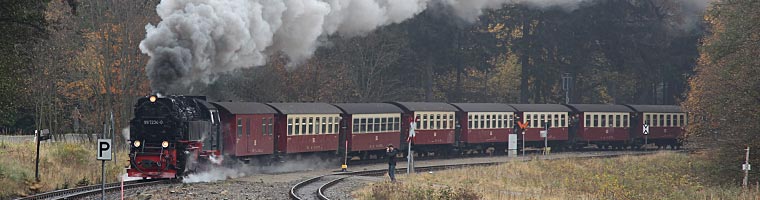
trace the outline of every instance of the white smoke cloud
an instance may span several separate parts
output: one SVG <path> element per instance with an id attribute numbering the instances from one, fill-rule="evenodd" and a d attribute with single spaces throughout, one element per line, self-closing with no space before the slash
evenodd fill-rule
<path id="1" fill-rule="evenodd" d="M 146 68 L 154 92 L 161 92 L 176 84 L 186 85 L 199 80 L 208 83 L 214 81 L 218 74 L 238 69 L 264 65 L 271 54 L 282 53 L 294 64 L 310 58 L 326 36 L 337 35 L 348 37 L 364 35 L 380 27 L 408 20 L 428 8 L 431 3 L 441 3 L 450 8 L 458 16 L 466 20 L 472 21 L 482 14 L 483 10 L 497 8 L 507 4 L 525 4 L 541 8 L 557 6 L 571 10 L 576 8 L 582 3 L 597 0 L 223 0 L 162 0 L 156 9 L 162 21 L 155 25 L 146 25 L 147 36 L 140 44 L 141 51 L 151 57 Z M 702 4 L 709 0 L 697 0 L 695 4 Z"/>

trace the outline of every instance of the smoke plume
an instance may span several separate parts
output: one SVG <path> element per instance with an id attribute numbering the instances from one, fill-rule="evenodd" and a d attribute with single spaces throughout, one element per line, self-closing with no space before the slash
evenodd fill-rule
<path id="1" fill-rule="evenodd" d="M 264 65 L 270 55 L 282 53 L 293 63 L 298 63 L 312 56 L 317 47 L 324 43 L 326 36 L 336 35 L 348 37 L 364 35 L 382 26 L 399 23 L 412 18 L 426 9 L 433 3 L 442 4 L 461 18 L 472 22 L 486 9 L 498 8 L 506 4 L 524 4 L 541 8 L 558 6 L 570 10 L 575 9 L 584 2 L 592 2 L 597 0 L 226 0 L 222 1 L 210 0 L 162 0 L 155 10 L 162 21 L 155 25 L 150 24 L 146 26 L 147 35 L 140 45 L 141 51 L 151 57 L 146 68 L 153 92 L 162 92 L 177 84 L 187 85 L 193 81 L 213 82 L 218 74 L 244 68 Z M 696 5 L 708 0 L 698 0 Z"/>

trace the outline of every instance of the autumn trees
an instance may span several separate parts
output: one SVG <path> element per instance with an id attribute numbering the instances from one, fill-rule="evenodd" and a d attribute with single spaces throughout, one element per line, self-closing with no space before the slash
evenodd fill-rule
<path id="1" fill-rule="evenodd" d="M 142 1 L 138 2 L 118 1 L 60 0 L 62 1 L 19 1 L 3 2 L 0 7 L 4 11 L 0 20 L 9 19 L 2 27 L 14 27 L 10 33 L 1 35 L 1 42 L 12 42 L 11 46 L 3 43 L 2 62 L 3 80 L 10 80 L 1 91 L 3 106 L 0 127 L 14 128 L 18 130 L 49 129 L 55 134 L 77 132 L 96 133 L 102 130 L 102 123 L 108 119 L 109 113 L 113 110 L 119 129 L 125 126 L 131 114 L 133 100 L 138 96 L 145 95 L 148 90 L 144 70 L 145 58 L 138 49 L 138 45 L 144 36 L 144 25 L 155 20 L 154 10 L 157 1 Z M 23 124 L 12 122 L 23 119 Z"/>
<path id="2" fill-rule="evenodd" d="M 642 0 L 615 0 L 585 3 L 574 9 L 558 7 L 540 8 L 521 5 L 506 5 L 500 9 L 487 11 L 479 18 L 469 21 L 447 13 L 446 8 L 432 8 L 405 22 L 384 27 L 362 36 L 322 38 L 322 45 L 311 59 L 296 64 L 274 51 L 265 65 L 248 68 L 221 75 L 213 83 L 197 82 L 182 88 L 171 88 L 170 94 L 208 95 L 211 100 L 255 101 L 264 102 L 293 101 L 350 102 L 416 101 L 535 103 L 554 103 L 565 102 L 560 80 L 561 74 L 570 73 L 577 80 L 571 95 L 574 103 L 611 103 L 674 104 L 680 101 L 686 88 L 685 84 L 697 57 L 697 42 L 702 32 L 699 20 L 693 20 L 694 11 L 684 8 L 682 1 Z M 58 1 L 15 2 L 26 7 L 0 7 L 2 9 L 36 11 L 16 18 L 36 20 L 15 24 L 17 33 L 1 37 L 20 37 L 31 34 L 33 39 L 15 40 L 27 42 L 3 43 L 1 57 L 3 78 L 0 82 L 0 122 L 2 127 L 41 128 L 54 128 L 64 132 L 97 132 L 111 110 L 115 113 L 118 127 L 126 127 L 134 98 L 150 92 L 144 70 L 147 57 L 139 51 L 138 44 L 145 36 L 145 24 L 157 22 L 154 9 L 159 0 L 131 1 L 62 0 Z M 23 106 L 13 94 L 28 90 Z M 18 38 L 7 38 L 0 42 L 13 41 Z M 26 119 L 16 113 L 29 113 Z M 17 125 L 20 120 L 28 125 Z"/>
<path id="3" fill-rule="evenodd" d="M 695 69 L 696 74 L 689 81 L 690 90 L 684 106 L 690 113 L 688 131 L 693 139 L 703 146 L 714 150 L 715 175 L 721 177 L 724 182 L 739 183 L 740 178 L 740 165 L 744 159 L 744 150 L 748 145 L 752 150 L 751 163 L 755 164 L 760 162 L 756 153 L 760 148 L 760 142 L 757 138 L 760 133 L 760 58 L 760 11 L 760 2 L 747 0 L 724 0 L 716 2 L 705 17 L 711 26 L 710 34 L 703 39 L 698 65 Z M 758 176 L 752 173 L 750 180 L 757 180 Z"/>
<path id="4" fill-rule="evenodd" d="M 25 114 L 31 110 L 28 98 L 27 92 L 29 88 L 25 84 L 28 80 L 24 78 L 28 72 L 26 64 L 32 60 L 32 55 L 28 50 L 31 44 L 37 42 L 45 37 L 46 33 L 44 29 L 46 25 L 42 8 L 46 4 L 42 1 L 9 0 L 0 2 L 0 26 L 4 32 L 0 36 L 0 128 L 0 132 L 14 132 L 9 128 L 20 126 L 32 126 L 31 115 Z"/>

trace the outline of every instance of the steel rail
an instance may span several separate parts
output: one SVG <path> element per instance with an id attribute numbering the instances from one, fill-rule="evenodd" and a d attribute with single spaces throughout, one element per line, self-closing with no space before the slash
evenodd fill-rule
<path id="1" fill-rule="evenodd" d="M 49 199 L 62 199 L 79 198 L 87 196 L 93 196 L 101 193 L 102 189 L 102 185 L 98 184 L 99 185 L 92 185 L 68 189 L 64 189 L 41 193 L 24 197 L 18 198 L 18 200 L 26 200 Z M 125 181 L 123 186 L 125 190 L 159 184 L 171 183 L 173 181 L 166 179 L 149 179 L 147 180 L 143 180 Z M 110 192 L 117 191 L 121 189 L 121 182 L 117 182 L 113 183 L 107 183 L 105 187 L 106 192 Z"/>
<path id="2" fill-rule="evenodd" d="M 307 180 L 295 185 L 291 189 L 291 191 L 295 191 L 304 185 L 331 175 L 347 175 L 344 177 L 335 179 L 321 186 L 320 187 L 317 192 L 317 197 L 322 200 L 329 200 L 330 198 L 325 195 L 326 191 L 331 187 L 353 176 L 384 176 L 388 169 L 379 169 L 377 170 L 371 170 L 351 172 L 342 172 L 329 174 L 320 176 Z M 512 161 L 498 161 L 496 162 L 471 163 L 457 164 L 436 165 L 432 166 L 415 167 L 415 172 L 417 173 L 456 169 L 470 167 L 478 167 L 496 165 Z M 559 157 L 547 158 L 544 160 L 575 159 L 609 158 L 629 155 L 636 156 L 651 154 L 658 152 L 656 151 L 649 151 L 645 152 L 641 151 L 637 151 L 627 154 L 617 154 L 595 155 L 583 156 L 579 155 L 579 157 Z M 300 200 L 305 198 L 296 195 L 291 192 L 291 198 Z M 397 168 L 396 172 L 404 172 L 407 168 Z M 519 161 L 526 162 L 534 159 L 528 159 L 524 160 L 511 160 L 514 161 Z"/>

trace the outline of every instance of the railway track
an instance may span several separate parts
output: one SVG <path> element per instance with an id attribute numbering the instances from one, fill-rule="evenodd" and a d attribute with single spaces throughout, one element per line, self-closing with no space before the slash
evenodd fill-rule
<path id="1" fill-rule="evenodd" d="M 378 169 L 376 170 L 370 170 L 350 172 L 339 172 L 315 177 L 298 183 L 291 187 L 289 193 L 290 199 L 303 200 L 327 200 L 331 199 L 326 194 L 329 188 L 349 178 L 356 176 L 384 176 L 388 169 Z M 424 172 L 437 171 L 470 167 L 476 167 L 496 165 L 507 162 L 518 161 L 527 161 L 532 159 L 526 157 L 517 157 L 522 159 L 509 160 L 505 161 L 476 163 L 454 164 L 414 167 L 416 173 L 420 173 Z M 585 155 L 581 154 L 577 155 L 550 157 L 541 159 L 551 160 L 573 158 L 608 158 L 626 155 L 642 155 L 655 153 L 658 151 L 638 151 L 634 152 L 624 151 L 619 152 L 612 152 L 593 155 Z M 407 168 L 396 168 L 396 174 L 404 173 Z"/>
<path id="2" fill-rule="evenodd" d="M 101 195 L 102 189 L 102 185 L 89 185 L 91 186 L 86 186 L 68 189 L 57 190 L 33 195 L 25 197 L 20 198 L 17 200 L 26 200 L 49 199 L 77 199 L 85 197 L 93 196 L 97 196 Z M 160 179 L 148 179 L 150 180 L 145 180 L 125 181 L 123 186 L 124 190 L 133 189 L 151 186 L 159 184 L 163 184 L 174 183 L 176 180 Z M 122 189 L 121 182 L 114 183 L 107 183 L 105 186 L 105 192 L 108 193 L 118 191 Z"/>

